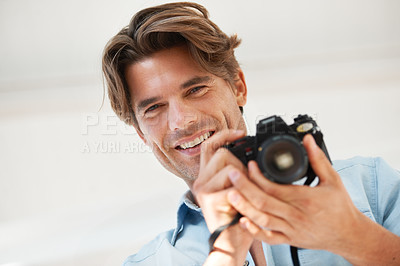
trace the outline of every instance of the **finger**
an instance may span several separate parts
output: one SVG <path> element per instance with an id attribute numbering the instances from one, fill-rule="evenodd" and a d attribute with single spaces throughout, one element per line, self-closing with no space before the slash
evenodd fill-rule
<path id="1" fill-rule="evenodd" d="M 225 145 L 238 139 L 245 136 L 245 132 L 241 130 L 226 130 L 219 132 L 215 133 L 212 137 L 208 139 L 201 144 L 200 165 L 201 168 L 205 166 L 217 150 L 224 145 Z"/>
<path id="2" fill-rule="evenodd" d="M 244 216 L 248 217 L 250 219 L 255 223 L 261 227 L 270 229 L 270 230 L 286 232 L 291 232 L 293 229 L 289 223 L 283 219 L 279 217 L 275 216 L 269 212 L 264 210 L 262 211 L 256 208 L 237 191 L 231 190 L 228 194 L 228 200 L 236 210 Z"/>
<path id="3" fill-rule="evenodd" d="M 278 188 L 277 184 L 271 181 L 262 173 L 257 164 L 255 161 L 250 161 L 248 164 L 249 177 L 251 181 L 252 181 L 265 192 L 271 195 L 275 196 L 275 192 L 279 189 Z"/>
<path id="4" fill-rule="evenodd" d="M 219 171 L 210 178 L 205 182 L 201 184 L 201 190 L 206 192 L 208 193 L 217 191 L 232 187 L 232 184 L 229 178 L 229 173 L 232 172 L 240 172 L 243 176 L 247 174 L 242 171 L 242 167 L 241 169 L 239 169 L 233 165 L 227 165 Z M 197 182 L 196 184 L 197 186 L 201 183 Z"/>
<path id="5" fill-rule="evenodd" d="M 338 175 L 332 166 L 330 162 L 323 151 L 317 145 L 314 138 L 308 133 L 303 139 L 303 144 L 307 152 L 308 156 L 311 166 L 315 173 L 318 177 L 320 181 L 320 185 L 329 181 L 333 178 L 337 179 Z"/>
<path id="6" fill-rule="evenodd" d="M 229 178 L 234 186 L 240 193 L 253 207 L 261 212 L 266 212 L 275 216 L 281 218 L 285 220 L 292 214 L 296 214 L 300 211 L 293 206 L 282 200 L 266 193 L 253 183 L 247 178 L 238 172 L 229 172 Z M 235 206 L 244 214 L 253 220 L 257 219 L 256 213 L 247 212 L 247 206 Z"/>
<path id="7" fill-rule="evenodd" d="M 219 227 L 230 223 L 237 213 L 236 209 L 234 209 L 232 205 L 227 201 L 227 193 L 229 192 L 229 188 L 228 190 L 224 190 L 213 193 L 200 193 L 196 195 L 197 202 L 201 208 L 210 232 L 212 232 Z"/>
<path id="8" fill-rule="evenodd" d="M 289 238 L 284 234 L 278 231 L 273 231 L 266 229 L 264 229 L 258 226 L 249 219 L 246 217 L 242 217 L 239 222 L 242 227 L 252 234 L 255 238 L 259 240 L 267 243 L 271 245 L 283 244 L 289 242 Z"/>
<path id="9" fill-rule="evenodd" d="M 249 179 L 255 184 L 262 190 L 273 197 L 285 202 L 290 202 L 293 197 L 301 193 L 305 193 L 306 188 L 302 186 L 286 184 L 284 185 L 276 183 L 271 181 L 263 175 L 255 161 L 249 161 L 248 167 Z"/>
<path id="10" fill-rule="evenodd" d="M 198 185 L 200 184 L 202 185 L 212 180 L 217 173 L 227 166 L 230 165 L 247 175 L 247 169 L 245 165 L 235 156 L 227 150 L 223 148 L 219 148 L 223 151 L 219 152 L 220 151 L 216 152 L 210 159 L 207 164 L 201 170 L 199 177 L 196 181 Z M 226 179 L 229 175 L 225 175 Z"/>
<path id="11" fill-rule="evenodd" d="M 313 209 L 312 199 L 315 199 L 316 195 L 316 188 L 300 185 L 284 185 L 275 183 L 268 180 L 266 182 L 266 179 L 260 171 L 256 163 L 253 161 L 249 163 L 248 171 L 249 173 L 249 179 L 261 188 L 265 193 L 278 200 L 290 206 L 290 209 L 282 209 L 286 211 L 281 213 L 281 217 L 288 221 L 291 225 L 296 225 L 298 219 L 301 220 L 302 214 L 306 213 L 312 209 Z"/>

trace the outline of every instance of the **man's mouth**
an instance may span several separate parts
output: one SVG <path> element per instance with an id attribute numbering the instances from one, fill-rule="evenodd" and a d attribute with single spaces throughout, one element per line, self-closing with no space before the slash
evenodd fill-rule
<path id="1" fill-rule="evenodd" d="M 184 150 L 195 147 L 199 145 L 211 136 L 214 132 L 210 131 L 211 132 L 207 132 L 191 141 L 183 143 L 177 146 L 176 149 Z"/>

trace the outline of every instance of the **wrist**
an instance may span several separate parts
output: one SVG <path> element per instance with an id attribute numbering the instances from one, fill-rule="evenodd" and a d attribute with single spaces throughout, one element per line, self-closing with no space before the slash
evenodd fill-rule
<path id="1" fill-rule="evenodd" d="M 210 253 L 205 262 L 203 265 L 204 266 L 223 265 L 240 265 L 240 263 L 235 257 L 230 254 L 226 252 L 221 250 L 216 249 Z"/>
<path id="2" fill-rule="evenodd" d="M 246 258 L 249 249 L 253 241 L 253 238 L 247 230 L 242 228 L 238 223 L 225 229 L 219 236 L 216 240 L 213 246 L 213 249 L 210 253 L 207 259 L 208 265 L 213 265 L 217 264 L 224 265 L 242 265 Z M 214 264 L 210 263 L 213 262 Z"/>
<path id="3" fill-rule="evenodd" d="M 353 231 L 351 235 L 344 239 L 343 244 L 340 249 L 336 250 L 336 254 L 340 255 L 354 265 L 395 265 L 399 263 L 400 245 L 400 237 L 392 233 L 380 225 L 371 220 L 363 214 L 360 213 L 360 216 L 357 223 L 353 227 Z"/>

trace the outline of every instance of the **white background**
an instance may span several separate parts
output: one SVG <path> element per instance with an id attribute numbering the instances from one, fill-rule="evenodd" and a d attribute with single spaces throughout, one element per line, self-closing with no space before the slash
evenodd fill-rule
<path id="1" fill-rule="evenodd" d="M 103 87 L 101 73 L 101 55 L 106 42 L 124 26 L 136 11 L 162 1 L 102 1 L 0 0 L 0 265 L 120 265 L 127 256 L 135 252 L 158 233 L 174 226 L 178 200 L 186 188 L 184 183 L 162 168 L 132 130 L 119 122 L 113 114 L 106 99 L 102 108 Z M 212 19 L 228 34 L 236 33 L 244 40 L 236 54 L 245 73 L 249 90 L 248 103 L 245 109 L 245 118 L 253 135 L 257 119 L 274 114 L 282 115 L 288 122 L 299 113 L 307 113 L 314 116 L 325 134 L 326 143 L 332 159 L 343 159 L 356 155 L 384 157 L 393 167 L 400 169 L 399 108 L 400 85 L 400 2 L 395 0 L 279 1 L 211 1 L 198 1 L 209 9 Z"/>

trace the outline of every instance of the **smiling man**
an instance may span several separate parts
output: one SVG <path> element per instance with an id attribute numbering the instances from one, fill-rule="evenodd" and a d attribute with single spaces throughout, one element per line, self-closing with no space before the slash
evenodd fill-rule
<path id="1" fill-rule="evenodd" d="M 255 162 L 251 162 L 246 166 L 223 146 L 246 135 L 246 129 L 242 113 L 246 103 L 247 89 L 243 73 L 234 55 L 234 50 L 240 43 L 236 36 L 227 36 L 209 18 L 205 8 L 195 3 L 172 3 L 145 9 L 135 15 L 128 26 L 122 29 L 106 46 L 103 58 L 103 70 L 112 107 L 121 120 L 134 127 L 143 141 L 150 147 L 162 165 L 187 183 L 189 190 L 183 197 L 178 210 L 177 228 L 163 233 L 125 261 L 124 265 L 286 265 L 296 264 L 319 265 L 400 265 L 400 175 L 380 159 L 360 158 L 337 162 L 332 165 L 310 135 L 306 135 L 303 141 L 310 163 L 320 182 L 316 187 L 276 184 L 264 177 Z M 226 228 L 210 246 L 208 241 L 211 233 L 230 223 L 239 213 L 244 216 L 234 224 Z M 289 250 L 289 245 L 299 247 L 298 256 Z"/>
<path id="2" fill-rule="evenodd" d="M 245 124 L 238 106 L 243 106 L 246 101 L 246 88 L 242 73 L 237 74 L 237 80 L 230 83 L 222 78 L 207 72 L 203 69 L 192 59 L 187 46 L 182 44 L 155 52 L 150 56 L 134 64 L 127 66 L 124 73 L 129 90 L 129 94 L 134 96 L 131 100 L 132 108 L 138 122 L 137 131 L 145 143 L 151 147 L 158 160 L 170 171 L 184 179 L 190 188 L 198 175 L 200 163 L 200 149 L 201 143 L 217 132 L 227 129 L 240 129 L 245 130 Z"/>

